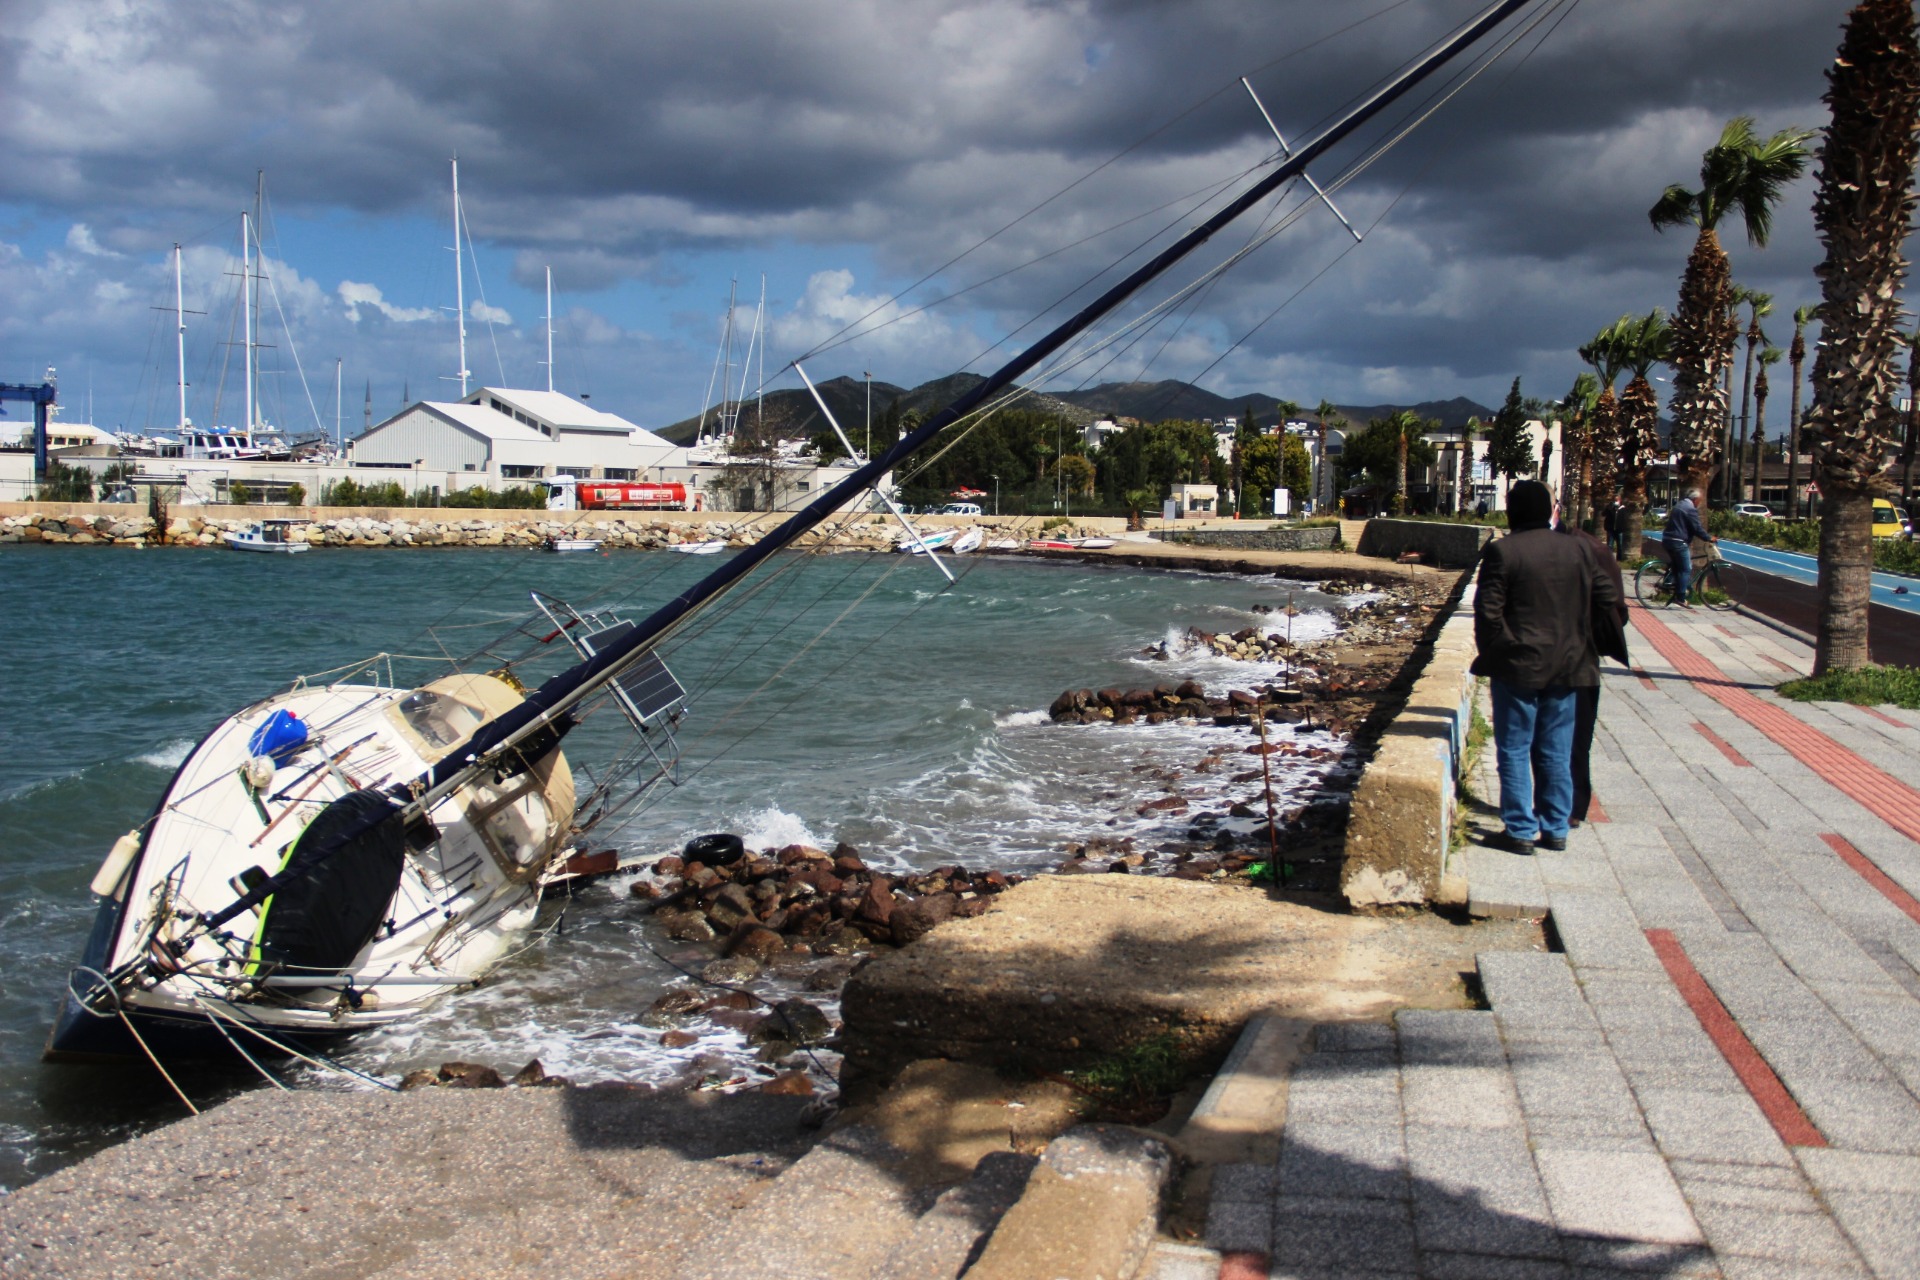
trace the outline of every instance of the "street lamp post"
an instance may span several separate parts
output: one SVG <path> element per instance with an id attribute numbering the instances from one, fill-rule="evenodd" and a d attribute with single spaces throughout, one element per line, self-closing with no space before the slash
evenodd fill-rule
<path id="1" fill-rule="evenodd" d="M 864 462 L 871 459 L 871 401 L 872 375 L 869 369 L 864 375 L 867 383 L 866 394 L 866 416 L 865 455 L 862 460 Z"/>
<path id="2" fill-rule="evenodd" d="M 999 496 L 1000 476 L 995 473 L 992 477 L 995 484 L 994 497 L 994 514 L 996 518 L 1000 516 L 1000 505 Z"/>

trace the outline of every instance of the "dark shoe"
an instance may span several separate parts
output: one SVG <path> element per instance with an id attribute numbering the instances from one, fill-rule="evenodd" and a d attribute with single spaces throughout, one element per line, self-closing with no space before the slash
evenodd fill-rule
<path id="1" fill-rule="evenodd" d="M 1539 847 L 1552 851 L 1564 851 L 1567 846 L 1566 838 L 1562 836 L 1554 836 L 1543 834 L 1537 838 Z"/>
<path id="2" fill-rule="evenodd" d="M 1535 840 L 1516 837 L 1503 830 L 1489 837 L 1486 842 L 1489 848 L 1524 856 L 1532 856 L 1535 851 Z"/>

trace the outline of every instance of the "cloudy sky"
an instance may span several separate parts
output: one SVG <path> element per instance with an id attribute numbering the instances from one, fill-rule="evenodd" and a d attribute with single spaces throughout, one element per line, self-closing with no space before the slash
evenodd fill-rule
<path id="1" fill-rule="evenodd" d="M 264 401 L 272 418 L 296 430 L 334 424 L 337 361 L 351 435 L 370 384 L 375 422 L 412 398 L 451 398 L 456 370 L 449 158 L 456 155 L 474 251 L 465 288 L 475 384 L 546 385 L 544 272 L 553 271 L 556 387 L 652 427 L 698 413 L 711 382 L 728 290 L 738 280 L 742 347 L 765 281 L 767 374 L 853 330 L 806 362 L 815 380 L 862 373 L 903 385 L 996 362 L 1006 335 L 1060 305 L 1110 264 L 1181 227 L 1274 158 L 1273 140 L 1236 79 L 1248 76 L 1292 142 L 1480 7 L 1466 0 L 718 0 L 362 0 L 265 4 L 243 0 L 12 0 L 0 49 L 0 381 L 30 381 L 57 365 L 68 418 L 163 430 L 175 419 L 172 245 L 183 250 L 192 417 L 238 420 L 237 281 L 240 219 L 265 171 Z M 1531 394 L 1560 395 L 1579 368 L 1572 349 L 1620 313 L 1671 305 L 1692 231 L 1653 232 L 1644 214 L 1667 183 L 1696 181 L 1699 156 L 1731 115 L 1753 115 L 1763 131 L 1825 123 L 1822 74 L 1838 42 L 1843 0 L 1588 0 L 1560 8 L 1335 198 L 1367 238 L 1358 248 L 1323 206 L 1302 208 L 1282 233 L 1158 320 L 1060 374 L 1059 388 L 1137 377 L 1191 379 L 1218 392 L 1358 403 L 1467 396 L 1495 405 L 1516 373 Z M 1771 337 L 1786 346 L 1792 307 L 1817 300 L 1810 176 L 1790 190 L 1764 253 L 1729 236 L 1736 277 L 1778 299 Z M 1362 151 L 1356 143 L 1318 167 L 1329 183 Z M 1291 195 L 1264 213 L 1269 224 L 1290 217 Z M 1222 241 L 1244 246 L 1259 220 Z"/>

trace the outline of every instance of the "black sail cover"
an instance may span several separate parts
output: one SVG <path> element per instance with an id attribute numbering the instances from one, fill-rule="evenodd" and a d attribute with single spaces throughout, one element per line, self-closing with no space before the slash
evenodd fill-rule
<path id="1" fill-rule="evenodd" d="M 401 806 L 381 792 L 355 791 L 329 804 L 306 828 L 291 849 L 281 874 L 287 877 L 266 900 L 255 943 L 252 971 L 259 972 L 278 969 L 294 973 L 339 972 L 359 954 L 387 916 L 403 869 L 406 845 Z"/>

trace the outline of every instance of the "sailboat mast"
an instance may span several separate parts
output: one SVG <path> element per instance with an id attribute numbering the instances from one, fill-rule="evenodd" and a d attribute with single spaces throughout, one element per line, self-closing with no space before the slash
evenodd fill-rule
<path id="1" fill-rule="evenodd" d="M 182 247 L 177 241 L 174 246 L 174 256 L 176 295 L 176 331 L 178 410 L 177 430 L 184 432 L 187 424 L 187 385 L 185 375 L 184 344 L 184 307 L 183 288 Z"/>
<path id="2" fill-rule="evenodd" d="M 463 401 L 468 392 L 469 371 L 467 367 L 462 248 L 461 214 L 458 181 L 458 165 L 457 156 L 452 159 L 453 224 L 456 285 L 456 320 L 458 340 L 458 380 Z"/>
<path id="3" fill-rule="evenodd" d="M 336 358 L 336 452 L 340 451 L 343 447 L 342 421 L 343 399 L 343 387 L 342 383 L 343 367 L 343 358 Z"/>
<path id="4" fill-rule="evenodd" d="M 244 281 L 251 294 L 250 324 L 246 351 L 254 392 L 246 426 L 249 433 L 260 425 L 260 401 L 262 389 L 258 365 L 259 329 L 261 318 L 260 280 L 264 277 L 264 247 L 261 229 L 264 200 L 264 169 L 256 172 L 256 194 L 251 229 L 255 254 L 255 268 Z"/>
<path id="5" fill-rule="evenodd" d="M 721 410 L 723 434 L 730 442 L 737 428 L 738 412 L 737 400 L 729 413 L 728 404 L 733 399 L 731 376 L 735 310 L 737 295 L 737 277 L 730 281 L 729 303 L 723 341 L 724 359 L 721 393 Z"/>
<path id="6" fill-rule="evenodd" d="M 252 273 L 250 214 L 243 210 L 241 218 L 243 261 L 241 298 L 243 310 L 242 328 L 244 353 L 244 429 L 251 431 L 254 415 L 253 317 L 250 285 Z"/>
<path id="7" fill-rule="evenodd" d="M 545 269 L 546 299 L 546 353 L 547 391 L 551 394 L 554 390 L 552 278 L 550 265 Z"/>

